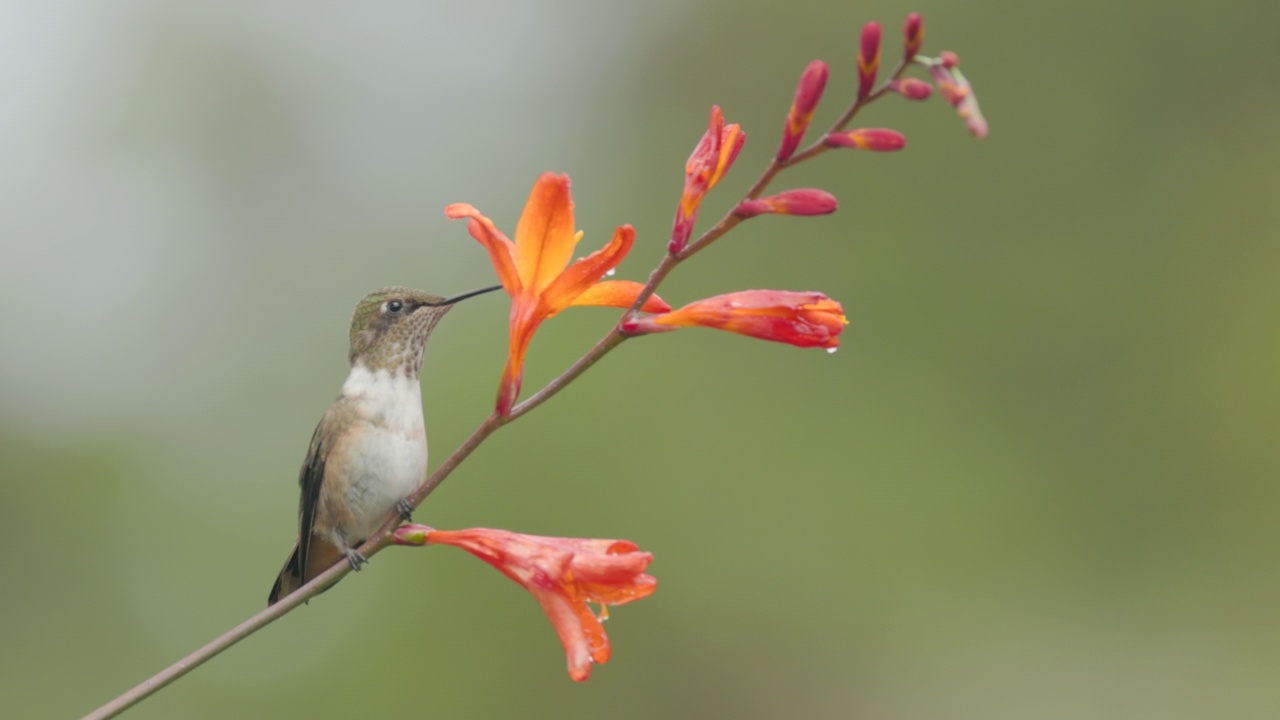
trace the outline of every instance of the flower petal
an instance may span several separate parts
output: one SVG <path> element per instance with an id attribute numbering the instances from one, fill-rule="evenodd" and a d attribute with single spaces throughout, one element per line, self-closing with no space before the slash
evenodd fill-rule
<path id="1" fill-rule="evenodd" d="M 542 321 L 549 316 L 542 304 L 535 298 L 520 296 L 513 301 L 510 318 L 509 347 L 508 360 L 500 381 L 497 408 L 500 415 L 504 417 L 508 416 L 519 395 L 522 383 L 523 362 L 532 338 Z"/>
<path id="2" fill-rule="evenodd" d="M 530 591 L 538 601 L 551 622 L 560 641 L 566 657 L 568 671 L 571 679 L 577 682 L 585 682 L 591 674 L 595 651 L 585 625 L 592 622 L 599 630 L 599 635 L 603 635 L 603 629 L 593 615 L 590 620 L 585 620 L 582 614 L 569 599 L 552 591 L 531 588 Z M 605 638 L 606 656 L 607 661 L 607 638 Z"/>
<path id="3" fill-rule="evenodd" d="M 641 283 L 632 281 L 601 281 L 591 286 L 571 303 L 575 306 L 599 306 L 629 308 L 645 286 Z M 643 312 L 660 313 L 671 311 L 671 307 L 654 293 L 645 302 L 641 308 Z"/>
<path id="4" fill-rule="evenodd" d="M 569 177 L 548 172 L 541 175 L 535 183 L 516 229 L 515 255 L 520 278 L 526 287 L 539 294 L 565 269 L 571 259 L 576 241 Z"/>
<path id="5" fill-rule="evenodd" d="M 617 228 L 611 241 L 605 247 L 578 261 L 563 271 L 541 294 L 541 302 L 549 310 L 549 314 L 554 314 L 567 307 L 623 260 L 633 245 L 635 233 L 630 224 Z"/>
<path id="6" fill-rule="evenodd" d="M 515 260 L 515 245 L 502 232 L 497 229 L 493 222 L 471 205 L 463 203 L 454 203 L 445 208 L 445 215 L 451 219 L 470 218 L 468 225 L 468 232 L 486 248 L 500 280 L 507 293 L 513 296 L 520 292 L 522 286 L 517 271 Z"/>

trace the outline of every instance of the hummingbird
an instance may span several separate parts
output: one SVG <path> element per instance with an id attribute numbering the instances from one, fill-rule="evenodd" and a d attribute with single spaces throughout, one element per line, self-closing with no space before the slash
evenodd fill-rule
<path id="1" fill-rule="evenodd" d="M 406 499 L 425 479 L 428 454 L 419 377 L 426 341 L 439 320 L 460 300 L 499 289 L 498 285 L 446 298 L 405 287 L 385 287 L 366 296 L 357 305 L 350 326 L 349 372 L 337 400 L 327 410 L 315 430 L 300 473 L 299 532 L 297 542 L 270 592 L 269 607 L 343 558 L 357 571 L 366 560 L 356 549 L 375 532 L 394 509 L 407 521 L 413 508 Z"/>

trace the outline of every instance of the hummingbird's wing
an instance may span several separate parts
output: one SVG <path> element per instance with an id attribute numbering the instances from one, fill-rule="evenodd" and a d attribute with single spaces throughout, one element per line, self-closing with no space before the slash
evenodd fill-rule
<path id="1" fill-rule="evenodd" d="M 300 497 L 299 506 L 299 536 L 297 552 L 297 566 L 300 577 L 305 575 L 314 526 L 314 522 L 325 471 L 325 459 L 328 455 L 329 445 L 339 424 L 335 416 L 339 404 L 334 404 L 326 413 L 313 434 L 309 449 L 299 474 Z"/>

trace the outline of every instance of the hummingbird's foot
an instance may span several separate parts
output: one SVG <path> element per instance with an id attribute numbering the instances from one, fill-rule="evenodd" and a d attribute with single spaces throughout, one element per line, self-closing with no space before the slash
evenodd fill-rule
<path id="1" fill-rule="evenodd" d="M 411 522 L 414 508 L 406 499 L 401 499 L 396 503 L 395 508 L 403 522 Z"/>
<path id="2" fill-rule="evenodd" d="M 343 549 L 344 554 L 353 571 L 359 572 L 364 564 L 370 561 L 354 548 L 348 547 Z"/>

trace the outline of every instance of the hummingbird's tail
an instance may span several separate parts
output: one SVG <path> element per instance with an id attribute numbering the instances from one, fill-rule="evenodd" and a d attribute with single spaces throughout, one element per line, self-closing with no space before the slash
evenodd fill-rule
<path id="1" fill-rule="evenodd" d="M 298 561 L 298 547 L 296 543 L 273 586 L 268 599 L 268 606 L 274 605 L 280 599 L 294 591 L 303 584 Z"/>
<path id="2" fill-rule="evenodd" d="M 307 568 L 300 568 L 298 547 L 296 543 L 274 584 L 268 599 L 268 607 L 290 594 L 344 557 L 343 553 L 331 544 L 313 536 L 308 548 Z"/>

